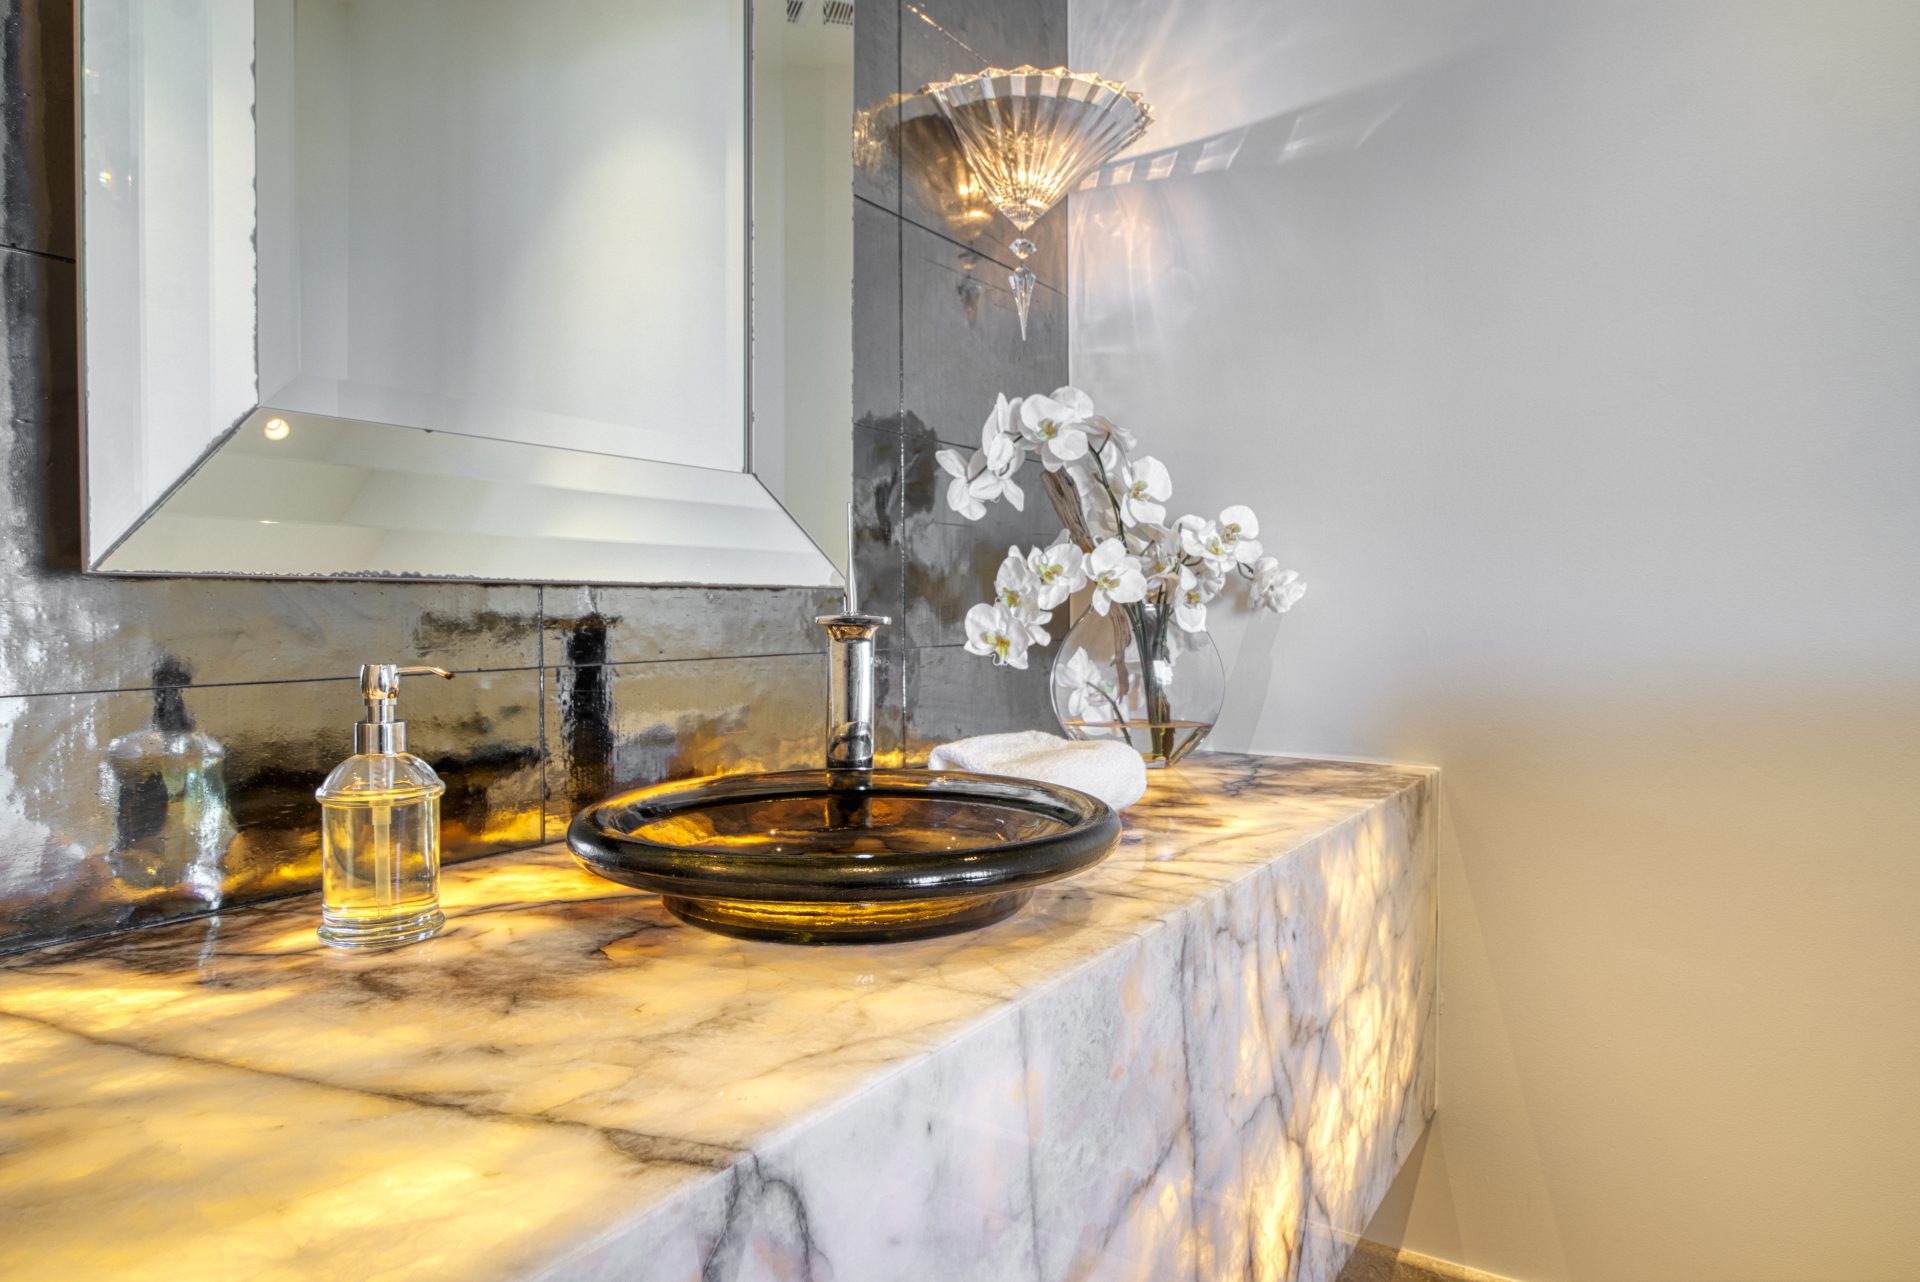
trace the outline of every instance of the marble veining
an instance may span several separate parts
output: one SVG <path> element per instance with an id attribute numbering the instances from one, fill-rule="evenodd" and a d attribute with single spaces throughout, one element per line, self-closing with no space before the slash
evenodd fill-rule
<path id="1" fill-rule="evenodd" d="M 1040 1279 L 1072 1278 L 1331 1279 L 1433 1108 L 1435 896 L 1431 771 L 1206 754 L 1156 778 L 1113 858 L 1079 879 L 1043 889 L 1017 918 L 969 936 L 871 948 L 814 949 L 730 940 L 677 925 L 653 897 L 593 879 L 556 848 L 477 860 L 448 871 L 445 935 L 380 957 L 332 955 L 313 939 L 314 901 L 288 900 L 0 960 L 0 1276 L 69 1278 Z"/>

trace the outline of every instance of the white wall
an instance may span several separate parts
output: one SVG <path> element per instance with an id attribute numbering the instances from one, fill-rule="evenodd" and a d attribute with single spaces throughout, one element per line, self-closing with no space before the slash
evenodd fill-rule
<path id="1" fill-rule="evenodd" d="M 1428 1253 L 1523 1279 L 1860 1279 L 1920 1277 L 1910 1206 L 1920 1175 L 1920 557 L 1920 5 L 1909 3 L 1598 3 L 1501 12 L 1454 5 L 1446 22 L 1411 32 L 1381 3 L 1192 0 L 1172 24 L 1150 0 L 1075 0 L 1072 56 L 1171 104 L 1152 145 L 1255 125 L 1214 148 L 1229 166 L 1075 196 L 1074 378 L 1172 467 L 1177 510 L 1254 504 L 1268 542 L 1314 585 L 1285 623 L 1222 629 L 1231 687 L 1218 747 L 1433 761 L 1444 768 L 1441 1114 L 1417 1170 L 1376 1228 Z M 1198 99 L 1214 116 L 1182 124 L 1180 106 Z"/>

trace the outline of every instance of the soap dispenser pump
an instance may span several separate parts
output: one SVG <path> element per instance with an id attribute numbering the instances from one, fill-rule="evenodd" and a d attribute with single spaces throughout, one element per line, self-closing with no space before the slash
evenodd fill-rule
<path id="1" fill-rule="evenodd" d="M 340 764 L 316 792 L 322 811 L 322 921 L 317 934 L 331 946 L 350 949 L 388 948 L 429 938 L 445 923 L 438 899 L 439 847 L 439 799 L 446 787 L 426 761 L 406 752 L 406 724 L 395 716 L 402 675 L 454 676 L 441 668 L 364 665 L 359 672 L 367 717 L 355 725 L 354 754 Z"/>

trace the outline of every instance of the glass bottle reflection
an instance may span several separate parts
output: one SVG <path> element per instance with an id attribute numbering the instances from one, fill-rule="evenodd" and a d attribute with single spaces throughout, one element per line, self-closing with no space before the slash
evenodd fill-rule
<path id="1" fill-rule="evenodd" d="M 224 770 L 225 749 L 219 741 L 197 728 L 183 698 L 192 674 L 170 656 L 155 667 L 151 724 L 111 741 L 106 756 L 115 787 L 115 831 L 108 862 L 116 882 L 133 894 L 176 894 L 212 909 L 221 903 L 226 855 L 237 834 L 229 806 Z"/>

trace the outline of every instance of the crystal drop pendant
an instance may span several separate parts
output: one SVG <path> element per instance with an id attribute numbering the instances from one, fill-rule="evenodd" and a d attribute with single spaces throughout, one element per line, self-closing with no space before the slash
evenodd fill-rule
<path id="1" fill-rule="evenodd" d="M 1022 265 L 1008 276 L 1017 309 L 1022 341 L 1027 341 L 1028 320 L 1034 288 L 1037 281 L 1036 275 L 1026 266 Z"/>

